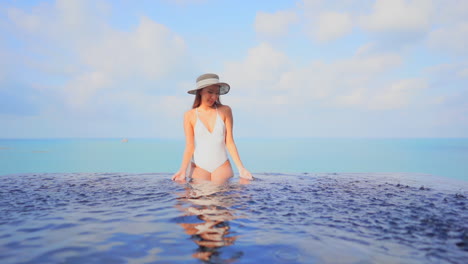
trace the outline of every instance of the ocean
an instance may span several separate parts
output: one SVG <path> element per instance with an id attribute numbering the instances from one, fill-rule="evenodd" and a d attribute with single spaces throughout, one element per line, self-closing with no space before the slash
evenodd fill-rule
<path id="1" fill-rule="evenodd" d="M 314 138 L 312 139 L 238 139 L 236 143 L 244 166 L 252 172 L 299 173 L 308 172 L 335 173 L 365 173 L 369 172 L 382 173 L 418 173 L 463 180 L 468 180 L 468 138 L 406 139 L 358 139 Z M 35 173 L 106 172 L 116 172 L 139 173 L 158 172 L 173 173 L 179 169 L 185 141 L 170 139 L 130 139 L 125 144 L 119 139 L 0 139 L 0 175 L 19 173 Z"/>
<path id="2" fill-rule="evenodd" d="M 172 173 L 178 169 L 184 145 L 183 140 L 129 139 L 125 143 L 118 139 L 0 139 L 0 263 L 258 263 L 465 263 L 468 258 L 468 190 L 467 167 L 468 139 L 239 139 L 237 143 L 244 164 L 253 174 L 255 181 L 242 181 L 236 176 L 223 186 L 210 183 L 178 183 L 170 180 Z"/>

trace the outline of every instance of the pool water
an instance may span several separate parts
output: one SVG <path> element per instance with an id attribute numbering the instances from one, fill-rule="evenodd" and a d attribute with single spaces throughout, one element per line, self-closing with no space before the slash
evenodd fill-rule
<path id="1" fill-rule="evenodd" d="M 270 263 L 462 263 L 468 259 L 468 212 L 467 207 L 468 185 L 467 181 L 458 181 L 413 174 L 368 174 L 360 173 L 306 174 L 255 174 L 256 180 L 244 185 L 235 178 L 228 184 L 217 186 L 209 183 L 197 184 L 172 182 L 169 174 L 62 173 L 58 174 L 15 174 L 0 177 L 0 263 L 7 263 Z"/>

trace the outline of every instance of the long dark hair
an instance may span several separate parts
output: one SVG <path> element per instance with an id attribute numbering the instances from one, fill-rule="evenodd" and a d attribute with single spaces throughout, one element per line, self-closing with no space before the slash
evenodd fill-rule
<path id="1" fill-rule="evenodd" d="M 204 89 L 200 89 L 196 91 L 194 102 L 192 108 L 193 109 L 199 107 L 201 104 L 201 91 Z M 222 105 L 222 104 L 220 100 L 220 96 L 218 96 L 218 98 L 216 102 L 213 104 L 217 107 Z"/>

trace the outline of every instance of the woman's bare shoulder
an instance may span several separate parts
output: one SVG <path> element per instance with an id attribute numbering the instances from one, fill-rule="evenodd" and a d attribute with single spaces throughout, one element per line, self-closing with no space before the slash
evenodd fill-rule
<path id="1" fill-rule="evenodd" d="M 227 105 L 222 105 L 218 107 L 218 111 L 220 112 L 223 119 L 225 122 L 226 118 L 227 118 L 232 116 L 232 112 L 231 108 Z"/>
<path id="2" fill-rule="evenodd" d="M 191 110 L 187 110 L 184 114 L 184 119 L 192 120 L 194 118 L 195 114 L 195 109 L 189 109 Z"/>
<path id="3" fill-rule="evenodd" d="M 219 111 L 223 112 L 224 113 L 228 113 L 232 111 L 230 106 L 226 105 L 222 105 L 218 107 Z"/>

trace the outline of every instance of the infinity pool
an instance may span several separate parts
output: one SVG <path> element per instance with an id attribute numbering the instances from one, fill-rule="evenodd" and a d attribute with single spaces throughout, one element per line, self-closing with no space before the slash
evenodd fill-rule
<path id="1" fill-rule="evenodd" d="M 170 181 L 169 174 L 119 174 L 101 173 L 89 174 L 21 174 L 0 176 L 0 263 L 11 263 L 242 263 L 462 263 L 468 259 L 468 213 L 467 206 L 468 182 L 434 178 L 425 175 L 405 174 L 255 174 L 256 180 L 248 184 L 242 184 L 236 179 L 222 187 L 209 184 L 180 184 Z"/>

